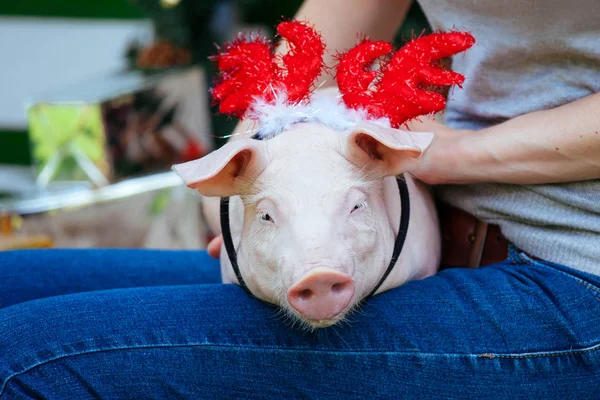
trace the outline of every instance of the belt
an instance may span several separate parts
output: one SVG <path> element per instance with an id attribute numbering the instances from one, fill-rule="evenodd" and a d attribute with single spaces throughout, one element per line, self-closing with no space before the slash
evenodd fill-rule
<path id="1" fill-rule="evenodd" d="M 442 239 L 442 258 L 440 268 L 462 267 L 475 268 L 507 260 L 509 253 L 509 241 L 503 236 L 499 226 L 483 222 L 470 214 L 444 203 L 439 202 L 438 209 Z"/>

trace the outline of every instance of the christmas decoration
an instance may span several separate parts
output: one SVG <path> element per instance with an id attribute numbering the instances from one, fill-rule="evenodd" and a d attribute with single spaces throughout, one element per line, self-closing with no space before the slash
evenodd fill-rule
<path id="1" fill-rule="evenodd" d="M 277 29 L 282 38 L 288 41 L 290 49 L 282 58 L 283 68 L 278 65 L 274 52 L 274 48 L 265 38 L 239 39 L 228 45 L 214 58 L 220 71 L 219 76 L 220 81 L 212 91 L 213 98 L 220 106 L 220 112 L 244 119 L 248 118 L 260 121 L 259 137 L 271 137 L 287 129 L 292 123 L 317 121 L 333 129 L 345 129 L 362 120 L 369 120 L 396 128 L 413 118 L 440 111 L 444 108 L 446 100 L 441 94 L 427 90 L 426 85 L 446 86 L 463 83 L 464 77 L 460 74 L 440 68 L 440 60 L 466 50 L 475 43 L 473 36 L 464 32 L 436 33 L 414 39 L 390 56 L 392 45 L 386 42 L 365 40 L 344 54 L 340 55 L 335 77 L 341 94 L 341 101 L 331 96 L 311 95 L 311 85 L 323 70 L 322 57 L 325 47 L 318 33 L 306 23 L 295 21 L 287 21 L 280 24 Z M 384 56 L 388 56 L 379 69 L 370 71 L 371 63 Z"/>

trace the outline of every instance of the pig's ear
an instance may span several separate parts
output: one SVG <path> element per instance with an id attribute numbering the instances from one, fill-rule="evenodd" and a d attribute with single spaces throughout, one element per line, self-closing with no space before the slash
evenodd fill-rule
<path id="1" fill-rule="evenodd" d="M 387 176 L 397 175 L 406 171 L 411 159 L 418 158 L 431 144 L 433 137 L 433 133 L 427 132 L 413 132 L 380 126 L 375 124 L 363 123 L 352 128 L 349 132 L 346 143 L 346 155 L 350 161 L 362 167 L 367 165 L 371 165 L 383 174 Z"/>
<path id="2" fill-rule="evenodd" d="M 243 183 L 251 180 L 261 172 L 266 166 L 266 147 L 264 142 L 251 139 L 239 139 L 226 144 L 220 148 L 199 159 L 181 164 L 174 165 L 172 169 L 182 177 L 188 187 L 194 189 L 204 196 L 211 197 L 227 197 L 240 194 L 244 187 Z"/>

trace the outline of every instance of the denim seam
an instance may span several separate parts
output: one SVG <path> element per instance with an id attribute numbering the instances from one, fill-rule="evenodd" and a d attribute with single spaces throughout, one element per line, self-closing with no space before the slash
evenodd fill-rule
<path id="1" fill-rule="evenodd" d="M 515 245 L 510 245 L 509 248 L 509 259 L 511 260 L 512 264 L 517 265 L 520 263 L 520 256 L 518 260 L 517 257 L 518 257 L 518 253 L 514 246 Z"/>
<path id="2" fill-rule="evenodd" d="M 533 261 L 527 258 L 522 256 L 520 253 L 518 256 L 521 261 L 531 266 L 536 266 L 533 262 Z"/>
<path id="3" fill-rule="evenodd" d="M 586 282 L 574 277 L 578 282 L 579 283 L 589 289 L 599 294 L 600 294 L 600 289 Z"/>
<path id="4" fill-rule="evenodd" d="M 123 350 L 131 350 L 155 348 L 188 347 L 197 347 L 226 348 L 233 349 L 242 347 L 247 350 L 255 350 L 260 349 L 264 350 L 294 352 L 323 353 L 364 354 L 392 354 L 410 356 L 416 355 L 421 356 L 456 357 L 469 357 L 493 359 L 496 358 L 516 358 L 555 357 L 568 355 L 589 353 L 600 350 L 600 344 L 596 344 L 584 349 L 576 350 L 548 352 L 535 353 L 520 355 L 500 354 L 486 353 L 482 354 L 462 353 L 433 353 L 413 352 L 391 351 L 378 350 L 372 351 L 340 351 L 294 348 L 259 346 L 246 346 L 217 344 L 191 343 L 189 344 L 162 344 L 131 346 L 116 347 L 104 349 L 90 350 L 65 354 L 36 363 L 10 375 L 3 381 L 0 387 L 0 397 L 2 397 L 6 390 L 11 379 L 15 377 L 29 372 L 36 368 L 64 358 L 76 357 L 82 355 L 93 354 Z"/>
<path id="5" fill-rule="evenodd" d="M 478 356 L 478 358 L 495 359 L 495 358 L 506 359 L 522 359 L 544 357 L 553 357 L 588 353 L 600 350 L 600 344 L 598 344 L 585 349 L 576 350 L 568 351 L 564 351 L 540 353 L 535 353 L 518 355 L 504 354 L 485 353 Z"/>
<path id="6" fill-rule="evenodd" d="M 578 283 L 591 290 L 599 294 L 600 294 L 600 289 L 594 285 L 576 276 L 571 275 L 569 273 L 553 267 L 542 264 L 542 263 L 531 260 L 527 257 L 520 256 L 521 260 L 531 266 L 536 267 L 552 268 L 552 270 L 561 274 L 574 280 Z"/>

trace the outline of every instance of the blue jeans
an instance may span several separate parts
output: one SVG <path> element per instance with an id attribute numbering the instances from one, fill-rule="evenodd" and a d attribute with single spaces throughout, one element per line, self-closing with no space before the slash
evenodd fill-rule
<path id="1" fill-rule="evenodd" d="M 299 398 L 510 399 L 599 399 L 600 391 L 600 278 L 551 263 L 534 261 L 512 248 L 510 258 L 502 263 L 476 269 L 448 269 L 422 281 L 411 282 L 373 298 L 346 323 L 312 333 L 297 330 L 274 307 L 247 296 L 239 286 L 219 284 L 218 263 L 203 252 L 132 250 L 37 250 L 0 253 L 0 399 L 87 399 L 238 398 L 283 399 Z"/>

